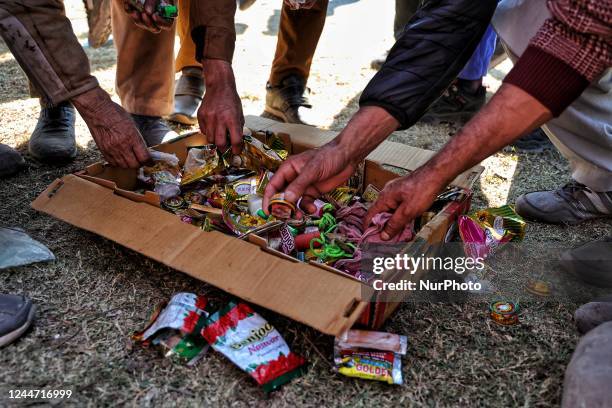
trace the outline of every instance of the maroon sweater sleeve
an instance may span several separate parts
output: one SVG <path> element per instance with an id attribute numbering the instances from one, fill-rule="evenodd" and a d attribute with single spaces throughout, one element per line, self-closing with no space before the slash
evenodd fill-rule
<path id="1" fill-rule="evenodd" d="M 560 115 L 588 86 L 594 80 L 612 65 L 612 9 L 607 0 L 548 0 L 547 5 L 553 17 L 547 20 L 530 43 L 528 47 L 504 81 L 519 87 L 537 99 L 556 116 Z"/>

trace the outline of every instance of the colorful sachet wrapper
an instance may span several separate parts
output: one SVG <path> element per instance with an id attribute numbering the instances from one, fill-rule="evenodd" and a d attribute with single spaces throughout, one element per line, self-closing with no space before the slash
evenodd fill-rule
<path id="1" fill-rule="evenodd" d="M 358 330 L 350 330 L 346 333 L 335 339 L 334 350 L 334 356 L 335 370 L 345 376 L 385 382 L 392 384 L 403 384 L 403 379 L 401 365 L 401 356 L 406 354 L 408 339 L 404 336 L 389 333 Z"/>
<path id="2" fill-rule="evenodd" d="M 180 194 L 181 171 L 179 165 L 179 160 L 176 155 L 149 149 L 153 165 L 142 166 L 139 170 L 138 179 L 149 185 L 153 185 L 155 193 L 159 194 L 161 201 L 162 201 Z"/>
<path id="3" fill-rule="evenodd" d="M 206 326 L 202 330 L 202 335 L 211 345 L 215 350 L 223 354 L 241 369 L 251 375 L 258 384 L 262 386 L 265 392 L 271 392 L 292 379 L 302 374 L 305 362 L 303 358 L 291 352 L 287 344 L 276 329 L 247 305 L 243 303 L 230 302 L 226 307 L 211 315 L 207 320 Z"/>
<path id="4" fill-rule="evenodd" d="M 467 216 L 465 215 L 460 216 L 458 222 L 460 235 L 464 244 L 464 248 L 467 256 L 474 259 L 479 258 L 484 259 L 508 242 L 520 242 L 524 237 L 526 226 L 526 221 L 515 212 L 513 207 L 508 205 L 497 208 L 489 208 L 477 211 Z"/>
<path id="5" fill-rule="evenodd" d="M 150 322 L 144 330 L 133 335 L 132 339 L 146 346 L 159 346 L 166 357 L 175 355 L 187 362 L 188 365 L 192 365 L 206 352 L 208 345 L 200 333 L 206 322 L 206 317 L 210 314 L 207 310 L 208 303 L 205 297 L 189 293 L 176 293 L 168 303 L 160 306 L 153 315 Z"/>

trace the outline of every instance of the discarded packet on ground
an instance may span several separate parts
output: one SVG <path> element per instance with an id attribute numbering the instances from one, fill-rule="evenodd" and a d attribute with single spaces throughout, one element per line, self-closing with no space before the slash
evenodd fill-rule
<path id="1" fill-rule="evenodd" d="M 354 349 L 338 349 L 335 350 L 335 356 L 334 361 L 336 365 L 334 369 L 341 374 L 350 377 L 386 382 L 390 384 L 403 384 L 403 378 L 401 368 L 401 357 L 398 353 L 394 353 L 389 351 L 374 351 Z"/>
<path id="2" fill-rule="evenodd" d="M 162 201 L 180 194 L 181 171 L 179 165 L 179 160 L 176 155 L 149 149 L 153 165 L 149 166 L 142 166 L 139 170 L 138 179 L 147 184 L 154 186 L 154 190 L 160 197 Z"/>
<path id="3" fill-rule="evenodd" d="M 460 235 L 464 244 L 464 249 L 467 256 L 474 259 L 479 258 L 484 259 L 493 253 L 506 243 L 511 241 L 518 242 L 522 240 L 525 233 L 526 223 L 523 218 L 517 214 L 512 206 L 507 205 L 497 208 L 490 208 L 476 211 L 467 216 L 465 215 L 460 216 L 458 222 Z"/>
<path id="4" fill-rule="evenodd" d="M 205 297 L 189 293 L 176 293 L 168 303 L 160 306 L 153 315 L 148 326 L 142 331 L 133 334 L 132 339 L 147 346 L 151 345 L 160 347 L 165 357 L 176 356 L 186 361 L 188 365 L 193 365 L 207 350 L 208 344 L 201 335 L 201 330 L 204 325 L 209 314 L 207 310 L 208 303 Z"/>
<path id="5" fill-rule="evenodd" d="M 207 324 L 202 330 L 202 335 L 211 345 L 215 350 L 222 353 L 235 364 L 254 378 L 259 385 L 263 386 L 265 392 L 273 391 L 285 383 L 302 374 L 305 359 L 291 352 L 285 341 L 274 327 L 244 303 L 231 302 L 226 307 L 211 315 L 207 320 Z"/>
<path id="6" fill-rule="evenodd" d="M 383 332 L 360 330 L 349 330 L 335 340 L 341 349 L 358 348 L 362 348 L 373 349 L 383 351 L 390 351 L 404 355 L 407 353 L 408 338 L 406 336 Z"/>
<path id="7" fill-rule="evenodd" d="M 206 145 L 204 146 L 190 147 L 183 167 L 183 177 L 180 185 L 185 185 L 201 179 L 210 175 L 216 170 L 219 164 L 219 159 L 215 145 Z"/>
<path id="8" fill-rule="evenodd" d="M 336 338 L 334 344 L 334 355 L 335 371 L 347 376 L 386 382 L 390 384 L 402 384 L 403 380 L 401 368 L 401 356 L 407 353 L 407 337 L 395 334 L 382 332 L 358 330 L 349 330 L 341 336 Z"/>

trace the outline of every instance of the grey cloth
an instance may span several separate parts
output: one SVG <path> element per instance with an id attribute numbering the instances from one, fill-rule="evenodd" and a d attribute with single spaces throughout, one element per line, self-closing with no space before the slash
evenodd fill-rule
<path id="1" fill-rule="evenodd" d="M 588 332 L 579 342 L 566 371 L 564 380 L 562 404 L 562 408 L 608 408 L 612 406 L 612 393 L 609 388 L 612 383 L 612 336 L 612 321 L 600 325 Z"/>
<path id="2" fill-rule="evenodd" d="M 570 163 L 573 179 L 598 192 L 612 191 L 612 67 L 589 86 L 577 100 L 558 117 L 548 122 L 543 128 L 553 143 Z M 501 39 L 510 57 L 515 61 L 525 50 L 530 40 L 550 15 L 545 0 L 504 0 L 499 4 L 493 20 L 493 25 Z"/>

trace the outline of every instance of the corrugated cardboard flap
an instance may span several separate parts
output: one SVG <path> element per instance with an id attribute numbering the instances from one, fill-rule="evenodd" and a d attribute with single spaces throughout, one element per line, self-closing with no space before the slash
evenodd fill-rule
<path id="1" fill-rule="evenodd" d="M 68 175 L 51 184 L 32 204 L 33 208 L 46 213 L 78 227 L 95 233 L 180 271 L 220 288 L 243 299 L 279 313 L 308 325 L 326 334 L 337 335 L 352 326 L 367 304 L 361 300 L 362 292 L 360 283 L 328 271 L 305 264 L 286 260 L 264 252 L 258 246 L 215 232 L 205 232 L 191 225 L 178 222 L 175 216 L 145 203 L 139 203 L 121 197 L 109 189 L 73 175 Z"/>

